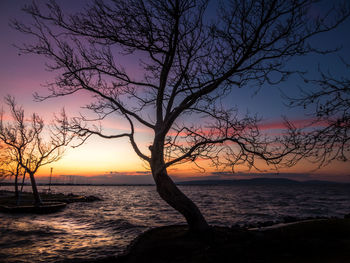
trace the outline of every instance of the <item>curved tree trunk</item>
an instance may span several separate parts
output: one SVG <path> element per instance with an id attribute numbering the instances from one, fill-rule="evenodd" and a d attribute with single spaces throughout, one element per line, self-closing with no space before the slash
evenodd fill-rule
<path id="1" fill-rule="evenodd" d="M 168 175 L 164 164 L 163 153 L 163 147 L 159 146 L 161 147 L 153 148 L 152 149 L 151 168 L 153 177 L 156 183 L 157 191 L 162 199 L 168 203 L 172 207 L 179 212 L 184 216 L 188 224 L 191 231 L 198 233 L 205 233 L 209 231 L 209 226 L 199 209 L 176 185 Z"/>
<path id="2" fill-rule="evenodd" d="M 32 189 L 35 203 L 35 205 L 39 205 L 42 204 L 42 203 L 39 193 L 37 189 L 36 181 L 33 173 L 29 173 L 30 178 L 31 182 Z"/>

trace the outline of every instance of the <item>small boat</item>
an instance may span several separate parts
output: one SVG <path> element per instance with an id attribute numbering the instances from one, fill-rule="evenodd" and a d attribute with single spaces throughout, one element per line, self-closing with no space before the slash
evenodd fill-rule
<path id="1" fill-rule="evenodd" d="M 43 202 L 42 204 L 38 205 L 19 205 L 21 206 L 13 205 L 0 205 L 0 212 L 15 213 L 27 213 L 44 214 L 53 213 L 59 211 L 64 208 L 65 208 L 67 204 L 63 202 Z"/>

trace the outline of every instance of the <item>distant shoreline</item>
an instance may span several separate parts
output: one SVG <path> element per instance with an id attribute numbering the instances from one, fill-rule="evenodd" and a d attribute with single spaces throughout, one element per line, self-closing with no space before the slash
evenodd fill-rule
<path id="1" fill-rule="evenodd" d="M 197 186 L 224 185 L 265 185 L 269 184 L 274 185 L 337 185 L 350 185 L 350 182 L 340 182 L 317 180 L 300 181 L 283 178 L 268 178 L 263 177 L 263 178 L 240 179 L 220 180 L 202 180 L 184 181 L 174 182 L 179 186 Z M 155 186 L 155 184 L 150 183 L 146 184 L 138 183 L 133 184 L 131 183 L 117 183 L 113 184 L 103 183 L 50 183 L 37 183 L 38 186 L 93 186 Z M 10 182 L 1 182 L 0 186 L 14 186 L 14 183 Z M 25 183 L 24 186 L 30 186 L 30 183 Z"/>
<path id="2" fill-rule="evenodd" d="M 38 186 L 50 186 L 48 185 L 55 186 L 155 186 L 155 184 L 90 184 L 68 183 L 51 183 L 53 184 L 45 183 L 37 183 Z M 14 186 L 14 183 L 0 183 L 0 187 L 5 186 Z M 29 183 L 25 183 L 24 186 L 31 186 L 31 184 Z"/>

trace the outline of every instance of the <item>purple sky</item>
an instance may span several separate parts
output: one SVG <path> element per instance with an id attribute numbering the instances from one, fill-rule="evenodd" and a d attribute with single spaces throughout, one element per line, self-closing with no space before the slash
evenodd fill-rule
<path id="1" fill-rule="evenodd" d="M 31 1 L 19 0 L 5 0 L 0 2 L 0 98 L 8 94 L 16 96 L 17 100 L 29 112 L 37 112 L 48 120 L 52 119 L 52 115 L 64 106 L 70 114 L 77 113 L 88 97 L 83 94 L 38 103 L 33 101 L 32 95 L 34 91 L 45 93 L 46 89 L 40 85 L 54 78 L 54 74 L 45 70 L 46 59 L 40 56 L 28 55 L 19 55 L 13 44 L 20 44 L 28 41 L 28 37 L 10 28 L 8 24 L 10 19 L 15 18 L 27 23 L 31 20 L 20 10 L 22 6 Z M 257 113 L 263 118 L 266 125 L 271 124 L 278 126 L 282 115 L 286 115 L 295 120 L 306 120 L 305 112 L 301 109 L 289 109 L 285 107 L 281 99 L 279 89 L 290 95 L 298 94 L 298 87 L 303 85 L 302 81 L 295 76 L 283 84 L 275 87 L 266 86 L 254 96 L 255 87 L 241 89 L 225 99 L 225 103 L 237 106 L 243 114 L 248 110 L 252 113 Z M 99 158 L 91 154 L 86 155 L 87 151 L 101 149 L 101 154 L 106 152 L 113 157 L 104 158 L 108 161 L 104 162 L 102 157 L 98 164 L 100 168 L 92 171 L 91 175 L 103 174 L 107 171 L 111 170 L 131 172 L 127 167 L 134 166 L 133 171 L 143 170 L 143 165 L 129 147 L 127 142 L 121 142 L 110 148 L 111 143 L 97 140 L 78 150 L 68 154 L 73 161 L 63 160 L 62 167 L 69 165 L 70 169 L 57 169 L 60 174 L 68 174 L 74 171 L 73 165 L 90 167 L 87 162 L 94 166 L 94 160 L 100 160 Z M 289 64 L 291 68 L 309 72 L 309 76 L 316 76 L 318 64 L 324 71 L 329 69 L 332 74 L 339 75 L 346 74 L 345 68 L 341 66 L 339 56 L 350 63 L 350 19 L 335 30 L 312 39 L 311 44 L 323 48 L 343 47 L 339 52 L 327 55 L 312 55 L 294 59 Z M 86 5 L 86 1 L 61 0 L 57 2 L 67 10 L 79 10 Z M 140 141 L 146 145 L 149 138 L 146 131 L 141 131 Z M 123 123 L 111 123 L 111 129 L 123 129 Z M 313 10 L 314 14 L 322 13 L 325 5 L 321 5 Z M 332 169 L 328 168 L 324 171 L 328 174 L 332 173 Z M 215 10 L 215 4 L 211 1 L 211 10 Z M 128 61 L 129 65 L 134 65 L 138 61 Z M 76 174 L 85 174 L 87 169 Z M 83 160 L 78 158 L 84 154 Z M 306 172 L 301 170 L 297 171 Z"/>

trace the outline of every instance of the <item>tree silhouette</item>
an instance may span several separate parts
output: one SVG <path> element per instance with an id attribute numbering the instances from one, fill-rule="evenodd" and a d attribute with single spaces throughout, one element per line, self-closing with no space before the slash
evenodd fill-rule
<path id="1" fill-rule="evenodd" d="M 349 161 L 350 143 L 350 78 L 344 76 L 337 78 L 328 72 L 324 72 L 320 70 L 320 79 L 308 79 L 304 76 L 304 80 L 309 87 L 301 89 L 301 96 L 296 98 L 287 97 L 291 106 L 294 107 L 312 108 L 311 116 L 312 118 L 312 125 L 317 127 L 311 131 L 307 131 L 312 145 L 307 155 L 312 158 L 312 161 L 318 163 L 319 167 L 325 166 L 335 160 L 344 161 Z M 342 61 L 349 70 L 350 65 Z"/>
<path id="2" fill-rule="evenodd" d="M 10 110 L 12 118 L 8 121 L 4 119 L 4 112 L 1 112 L 0 119 L 0 141 L 6 148 L 7 154 L 4 156 L 7 158 L 6 171 L 10 171 L 14 169 L 17 171 L 17 178 L 19 169 L 21 169 L 28 173 L 30 178 L 35 202 L 36 205 L 41 205 L 41 200 L 38 192 L 35 178 L 35 174 L 40 167 L 59 160 L 63 154 L 63 147 L 67 145 L 74 137 L 68 133 L 68 122 L 64 111 L 62 111 L 60 120 L 55 124 L 53 129 L 49 130 L 44 130 L 44 123 L 43 119 L 34 113 L 29 120 L 25 119 L 24 111 L 22 107 L 18 107 L 14 98 L 10 96 L 6 96 L 5 101 Z M 45 132 L 49 138 L 45 141 Z"/>
<path id="3" fill-rule="evenodd" d="M 305 143 L 296 129 L 286 122 L 289 129 L 282 136 L 266 137 L 258 130 L 258 118 L 251 116 L 241 116 L 236 109 L 227 107 L 223 99 L 239 88 L 280 83 L 295 71 L 285 68 L 290 57 L 328 51 L 318 50 L 308 45 L 307 40 L 316 34 L 331 30 L 348 17 L 350 8 L 344 4 L 330 10 L 325 16 L 312 19 L 309 13 L 315 1 L 302 0 L 296 1 L 263 0 L 249 1 L 224 1 L 219 8 L 220 15 L 213 22 L 208 18 L 207 1 L 203 0 L 122 0 L 118 1 L 95 1 L 81 12 L 67 16 L 59 5 L 52 1 L 42 8 L 34 4 L 24 7 L 24 11 L 33 17 L 31 26 L 14 20 L 12 26 L 21 32 L 34 36 L 37 41 L 24 44 L 19 48 L 24 53 L 32 53 L 44 56 L 50 61 L 47 69 L 58 72 L 55 82 L 46 84 L 50 93 L 46 96 L 35 94 L 37 100 L 70 95 L 82 91 L 89 92 L 95 99 L 85 107 L 98 115 L 94 120 L 102 120 L 111 114 L 129 122 L 129 132 L 113 134 L 103 133 L 102 128 L 90 125 L 88 115 L 73 119 L 70 128 L 80 135 L 83 142 L 93 134 L 109 139 L 128 138 L 136 154 L 149 165 L 160 196 L 185 217 L 191 230 L 200 232 L 208 230 L 208 225 L 197 206 L 179 190 L 167 173 L 167 168 L 173 165 L 186 162 L 195 162 L 204 159 L 212 162 L 214 166 L 232 167 L 239 164 L 246 164 L 251 167 L 256 165 L 259 159 L 272 166 L 293 165 L 300 157 Z M 153 131 L 153 138 L 148 151 L 140 148 L 135 138 L 136 126 L 142 126 Z M 138 60 L 142 77 L 129 69 L 125 59 Z"/>
<path id="4" fill-rule="evenodd" d="M 19 196 L 18 185 L 18 181 L 19 175 L 20 177 L 22 173 L 21 169 L 22 170 L 20 166 L 14 159 L 11 151 L 10 148 L 3 145 L 2 141 L 0 139 L 0 178 L 4 179 L 10 177 L 14 177 L 14 182 L 15 196 L 17 200 Z"/>

